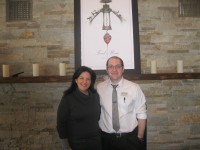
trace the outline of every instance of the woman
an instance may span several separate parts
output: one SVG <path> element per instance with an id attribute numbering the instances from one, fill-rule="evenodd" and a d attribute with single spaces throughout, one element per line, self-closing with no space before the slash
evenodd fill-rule
<path id="1" fill-rule="evenodd" d="M 71 85 L 68 90 L 65 91 L 58 108 L 57 117 L 57 130 L 62 142 L 63 149 L 65 150 L 69 149 L 69 147 L 73 150 L 101 150 L 101 144 L 99 128 L 98 123 L 100 112 L 99 96 L 94 88 L 95 80 L 96 80 L 96 76 L 95 72 L 91 69 L 82 65 L 81 67 L 76 70 L 73 76 Z"/>

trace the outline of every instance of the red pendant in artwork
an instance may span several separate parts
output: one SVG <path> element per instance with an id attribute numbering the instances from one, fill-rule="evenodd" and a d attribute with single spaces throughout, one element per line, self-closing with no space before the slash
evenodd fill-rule
<path id="1" fill-rule="evenodd" d="M 104 40 L 106 44 L 109 44 L 111 40 L 112 37 L 111 36 L 109 33 L 106 33 L 104 36 Z"/>

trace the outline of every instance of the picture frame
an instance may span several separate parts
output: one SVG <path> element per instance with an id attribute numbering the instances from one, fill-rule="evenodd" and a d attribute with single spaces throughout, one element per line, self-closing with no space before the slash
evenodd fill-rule
<path id="1" fill-rule="evenodd" d="M 109 57 L 114 56 L 119 56 L 124 61 L 125 73 L 141 73 L 140 55 L 139 36 L 138 10 L 137 0 L 74 0 L 74 17 L 75 55 L 75 69 L 81 66 L 87 66 L 91 68 L 98 74 L 102 74 L 106 73 L 106 62 Z"/>

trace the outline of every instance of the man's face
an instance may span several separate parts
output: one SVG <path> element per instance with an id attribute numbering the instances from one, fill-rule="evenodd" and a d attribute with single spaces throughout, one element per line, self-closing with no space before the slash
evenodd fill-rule
<path id="1" fill-rule="evenodd" d="M 121 80 L 123 72 L 124 72 L 124 67 L 122 65 L 120 60 L 116 58 L 111 58 L 108 62 L 107 68 L 107 72 L 110 78 L 113 83 L 117 83 Z"/>

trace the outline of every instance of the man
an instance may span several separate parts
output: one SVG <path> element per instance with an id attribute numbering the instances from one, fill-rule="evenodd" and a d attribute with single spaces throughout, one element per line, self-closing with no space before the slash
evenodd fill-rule
<path id="1" fill-rule="evenodd" d="M 112 56 L 107 60 L 106 67 L 107 73 L 109 78 L 103 82 L 97 85 L 97 90 L 100 96 L 101 110 L 101 114 L 100 118 L 99 125 L 102 131 L 102 138 L 103 150 L 140 150 L 145 149 L 144 144 L 144 136 L 145 132 L 147 115 L 146 110 L 146 101 L 145 97 L 138 84 L 134 83 L 123 78 L 124 68 L 124 64 L 122 59 L 116 56 Z M 111 111 L 113 110 L 115 109 L 115 112 Z M 113 119 L 116 117 L 118 119 Z M 117 97 L 113 95 L 117 95 Z"/>

